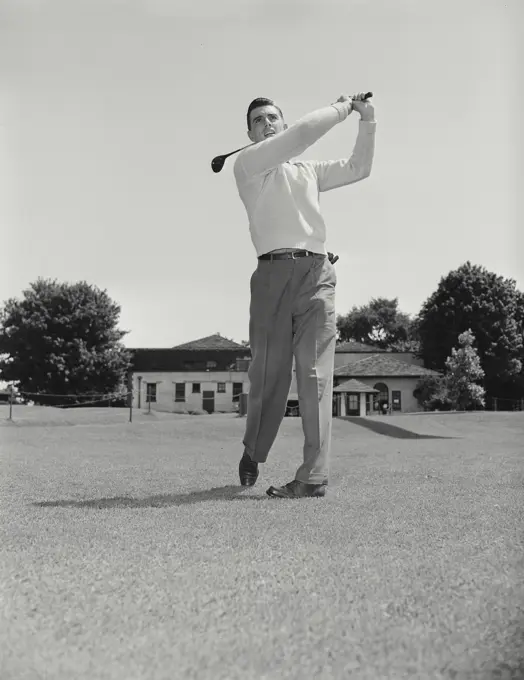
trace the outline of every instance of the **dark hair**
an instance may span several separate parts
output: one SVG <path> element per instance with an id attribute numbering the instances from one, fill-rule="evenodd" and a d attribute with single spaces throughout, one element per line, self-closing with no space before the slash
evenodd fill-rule
<path id="1" fill-rule="evenodd" d="M 281 109 L 277 106 L 273 100 L 266 98 L 261 97 L 253 100 L 250 104 L 247 111 L 247 122 L 248 130 L 251 130 L 251 122 L 250 117 L 251 113 L 254 109 L 259 108 L 265 106 L 274 106 L 279 112 L 283 119 L 283 115 Z"/>

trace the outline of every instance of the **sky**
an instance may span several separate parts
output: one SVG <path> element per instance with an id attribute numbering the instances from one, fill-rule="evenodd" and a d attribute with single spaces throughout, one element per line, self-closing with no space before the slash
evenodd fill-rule
<path id="1" fill-rule="evenodd" d="M 0 302 L 18 297 L 39 277 L 71 282 L 84 280 L 105 290 L 121 307 L 120 324 L 127 347 L 169 347 L 218 332 L 239 342 L 248 338 L 249 279 L 257 264 L 245 211 L 237 192 L 230 158 L 220 175 L 210 171 L 211 158 L 248 144 L 244 114 L 251 99 L 262 95 L 278 102 L 288 123 L 349 93 L 372 90 L 377 122 L 374 170 L 365 181 L 320 195 L 327 228 L 327 249 L 337 254 L 337 312 L 342 314 L 377 297 L 398 298 L 400 310 L 415 315 L 443 276 L 468 260 L 524 286 L 524 236 L 519 193 L 524 185 L 522 122 L 522 0 L 116 0 L 0 0 Z M 350 156 L 359 126 L 355 113 L 302 154 L 303 159 L 336 159 Z"/>

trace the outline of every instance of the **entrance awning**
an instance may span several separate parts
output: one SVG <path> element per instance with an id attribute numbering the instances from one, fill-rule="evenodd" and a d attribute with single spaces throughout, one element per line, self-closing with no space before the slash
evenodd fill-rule
<path id="1" fill-rule="evenodd" d="M 340 393 L 363 393 L 368 394 L 379 393 L 379 390 L 375 389 L 372 387 L 355 379 L 351 379 L 334 388 L 333 392 Z"/>

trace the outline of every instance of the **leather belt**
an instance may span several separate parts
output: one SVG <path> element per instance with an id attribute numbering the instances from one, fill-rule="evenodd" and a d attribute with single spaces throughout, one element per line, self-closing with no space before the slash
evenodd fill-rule
<path id="1" fill-rule="evenodd" d="M 315 253 L 311 251 L 303 250 L 295 250 L 293 251 L 284 252 L 276 253 L 266 253 L 258 257 L 259 260 L 282 260 L 295 259 L 305 257 L 325 257 L 325 255 L 319 253 Z"/>

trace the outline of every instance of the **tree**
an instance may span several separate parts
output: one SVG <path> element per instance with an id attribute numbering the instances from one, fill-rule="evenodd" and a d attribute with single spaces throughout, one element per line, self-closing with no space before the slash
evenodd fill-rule
<path id="1" fill-rule="evenodd" d="M 417 357 L 420 353 L 420 341 L 414 338 L 404 340 L 399 340 L 391 343 L 387 349 L 396 352 L 408 352 L 413 354 Z"/>
<path id="2" fill-rule="evenodd" d="M 400 346 L 404 343 L 410 343 L 416 340 L 413 333 L 412 321 L 408 315 L 401 312 L 398 308 L 398 299 L 377 298 L 372 300 L 369 304 L 358 307 L 354 306 L 346 316 L 337 316 L 337 328 L 340 342 L 353 340 L 361 343 L 368 344 L 381 348 L 390 348 L 396 344 Z"/>
<path id="3" fill-rule="evenodd" d="M 435 411 L 450 410 L 453 406 L 449 394 L 445 375 L 428 375 L 420 378 L 414 391 L 413 395 L 424 409 L 428 411 Z"/>
<path id="4" fill-rule="evenodd" d="M 458 337 L 459 349 L 453 348 L 451 355 L 446 362 L 446 383 L 450 399 L 454 409 L 461 410 L 466 410 L 485 405 L 485 389 L 477 383 L 484 377 L 484 371 L 481 366 L 480 359 L 476 350 L 473 346 L 475 339 L 473 334 L 469 328 Z"/>
<path id="5" fill-rule="evenodd" d="M 498 276 L 479 266 L 475 266 L 468 262 L 441 279 L 438 288 L 424 303 L 416 321 L 421 345 L 421 356 L 426 367 L 442 371 L 460 335 L 469 328 L 474 334 L 482 366 L 485 372 L 484 386 L 488 394 L 495 396 L 504 396 L 511 387 L 518 385 L 521 378 L 524 353 L 524 296 L 516 287 L 515 281 Z"/>
<path id="6" fill-rule="evenodd" d="M 6 300 L 0 314 L 0 379 L 17 384 L 20 392 L 62 395 L 84 395 L 103 394 L 121 391 L 130 363 L 130 355 L 120 342 L 126 332 L 116 329 L 121 308 L 111 300 L 106 292 L 84 282 L 69 284 L 38 278 L 23 294 L 23 300 L 13 299 Z M 75 403 L 75 398 L 39 396 L 31 396 L 35 403 Z"/>

